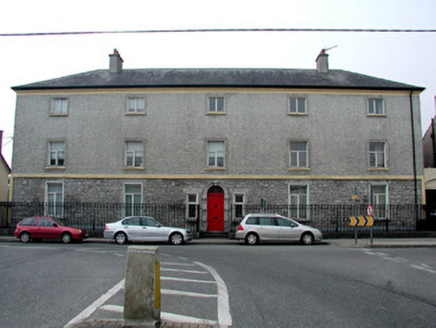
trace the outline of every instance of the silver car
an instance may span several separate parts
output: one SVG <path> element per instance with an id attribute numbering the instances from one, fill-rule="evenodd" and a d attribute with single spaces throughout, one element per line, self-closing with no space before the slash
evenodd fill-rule
<path id="1" fill-rule="evenodd" d="M 285 217 L 275 214 L 248 214 L 243 219 L 238 227 L 236 234 L 236 238 L 239 240 L 245 240 L 246 244 L 253 245 L 263 241 L 296 241 L 305 245 L 309 245 L 322 240 L 322 233 L 317 229 L 304 225 Z"/>
<path id="2" fill-rule="evenodd" d="M 166 227 L 152 217 L 140 216 L 133 216 L 124 218 L 119 221 L 112 223 L 108 223 L 105 225 L 104 238 L 114 239 L 116 243 L 121 245 L 127 242 L 168 242 L 174 245 L 179 245 L 191 240 L 192 240 L 192 235 L 191 231 L 183 228 L 170 227 Z"/>

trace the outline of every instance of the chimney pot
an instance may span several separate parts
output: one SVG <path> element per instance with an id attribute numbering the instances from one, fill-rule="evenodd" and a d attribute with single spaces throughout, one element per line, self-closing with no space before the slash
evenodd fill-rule
<path id="1" fill-rule="evenodd" d="M 117 74 L 122 72 L 123 59 L 121 57 L 117 49 L 114 49 L 114 53 L 109 55 L 110 59 L 110 61 L 109 72 Z"/>

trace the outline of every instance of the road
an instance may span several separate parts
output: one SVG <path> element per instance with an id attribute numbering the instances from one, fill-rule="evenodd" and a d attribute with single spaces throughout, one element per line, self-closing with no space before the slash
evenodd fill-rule
<path id="1" fill-rule="evenodd" d="M 182 318 L 200 318 L 208 321 L 239 328 L 258 327 L 427 327 L 434 326 L 436 321 L 436 248 L 402 249 L 350 249 L 327 245 L 302 246 L 298 245 L 263 245 L 251 247 L 242 245 L 187 245 L 179 247 L 160 245 L 162 276 L 162 312 L 175 320 Z M 63 327 L 116 286 L 124 278 L 127 247 L 110 244 L 86 243 L 66 245 L 56 243 L 42 243 L 25 245 L 18 243 L 0 243 L 1 274 L 0 293 L 1 327 Z M 93 313 L 87 313 L 88 318 L 122 318 L 123 291 L 119 290 L 94 309 Z M 220 315 L 219 296 L 219 278 L 228 293 L 228 317 Z M 184 296 L 174 291 L 185 292 Z"/>

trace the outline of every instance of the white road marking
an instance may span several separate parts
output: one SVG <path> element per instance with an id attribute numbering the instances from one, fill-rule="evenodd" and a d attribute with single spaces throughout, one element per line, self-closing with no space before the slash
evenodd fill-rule
<path id="1" fill-rule="evenodd" d="M 164 320 L 174 322 L 179 322 L 197 324 L 216 325 L 217 323 L 218 322 L 212 320 L 192 317 L 191 316 L 187 316 L 175 314 L 165 312 L 161 312 L 161 319 Z M 101 309 L 117 313 L 123 313 L 124 309 L 123 306 L 111 305 L 105 305 L 101 307 Z"/>
<path id="2" fill-rule="evenodd" d="M 180 269 L 162 268 L 161 266 L 160 271 L 163 272 L 161 271 L 172 272 L 181 272 L 185 273 L 200 274 L 208 274 L 208 272 L 204 271 L 186 270 Z"/>
<path id="3" fill-rule="evenodd" d="M 218 301 L 217 299 L 218 307 L 218 324 L 222 327 L 227 327 L 232 325 L 232 320 L 230 312 L 229 299 L 228 293 L 226 285 L 222 279 L 216 271 L 211 267 L 199 262 L 194 262 L 198 265 L 204 268 L 209 271 L 216 281 L 218 289 Z"/>
<path id="4" fill-rule="evenodd" d="M 216 281 L 198 280 L 193 279 L 189 279 L 173 277 L 169 277 L 161 276 L 161 280 L 170 281 L 171 281 L 190 282 L 195 283 L 216 284 L 217 282 Z"/>
<path id="5" fill-rule="evenodd" d="M 412 264 L 408 264 L 409 261 L 407 259 L 400 257 L 393 257 L 386 253 L 378 252 L 373 252 L 370 250 L 365 250 L 364 252 L 368 255 L 376 256 L 382 259 L 399 263 L 407 263 L 411 268 L 416 269 L 430 273 L 436 273 L 436 270 L 432 268 L 432 267 L 424 263 L 422 263 L 419 265 L 411 263 Z"/>
<path id="6" fill-rule="evenodd" d="M 124 311 L 124 306 L 116 305 L 104 305 L 99 308 L 102 310 L 104 310 L 117 313 L 123 313 Z"/>
<path id="7" fill-rule="evenodd" d="M 421 270 L 427 272 L 432 273 L 436 273 L 436 270 L 432 269 L 431 266 L 430 266 L 426 264 L 423 263 L 419 265 L 414 265 L 412 264 L 411 266 L 412 268 Z"/>
<path id="8" fill-rule="evenodd" d="M 64 326 L 66 328 L 71 327 L 75 324 L 79 323 L 87 318 L 100 307 L 109 299 L 124 287 L 125 279 L 123 279 L 117 284 L 112 288 L 93 303 L 83 311 Z"/>
<path id="9" fill-rule="evenodd" d="M 161 294 L 177 296 L 185 296 L 203 298 L 217 298 L 218 296 L 219 295 L 213 294 L 207 294 L 191 292 L 181 291 L 174 290 L 162 289 L 161 292 Z"/>
<path id="10" fill-rule="evenodd" d="M 200 266 L 205 269 L 214 277 L 215 281 L 196 280 L 190 279 L 185 279 L 170 277 L 161 277 L 162 280 L 166 280 L 186 282 L 217 284 L 217 294 L 205 294 L 181 291 L 162 289 L 160 293 L 169 295 L 208 298 L 217 298 L 218 321 L 176 314 L 161 312 L 161 319 L 168 321 L 177 322 L 190 323 L 194 324 L 217 325 L 221 328 L 225 328 L 232 325 L 232 320 L 230 311 L 228 291 L 224 282 L 217 272 L 211 267 L 199 262 L 195 262 L 195 264 L 179 263 L 165 263 L 165 264 L 185 266 Z M 116 305 L 103 304 L 118 292 L 124 288 L 125 282 L 125 278 L 117 284 L 69 322 L 63 328 L 72 328 L 74 325 L 84 321 L 93 313 L 99 309 L 112 312 L 121 313 L 124 311 L 124 306 Z M 202 272 L 201 270 L 196 273 Z"/>
<path id="11" fill-rule="evenodd" d="M 161 319 L 172 322 L 192 323 L 193 324 L 201 324 L 214 326 L 217 325 L 217 321 L 210 320 L 181 315 L 173 314 L 171 313 L 161 312 Z"/>
<path id="12" fill-rule="evenodd" d="M 179 266 L 191 266 L 191 267 L 195 266 L 194 264 L 186 263 L 169 262 L 161 262 L 160 262 L 162 266 L 162 264 L 166 265 Z"/>

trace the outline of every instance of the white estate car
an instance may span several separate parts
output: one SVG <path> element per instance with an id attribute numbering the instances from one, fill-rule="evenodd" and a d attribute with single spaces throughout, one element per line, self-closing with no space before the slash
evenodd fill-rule
<path id="1" fill-rule="evenodd" d="M 154 241 L 161 242 L 168 242 L 174 245 L 179 245 L 191 240 L 192 240 L 192 234 L 189 230 L 182 228 L 164 226 L 152 217 L 140 216 L 130 216 L 113 223 L 108 223 L 105 225 L 104 238 L 114 239 L 116 243 L 121 245 L 127 242 L 150 242 Z"/>
<path id="2" fill-rule="evenodd" d="M 322 240 L 323 235 L 319 230 L 299 223 L 288 218 L 275 214 L 248 214 L 243 219 L 238 227 L 236 234 L 236 238 L 239 240 L 245 240 L 246 244 L 253 245 L 263 241 L 296 241 L 305 245 L 309 245 Z"/>

